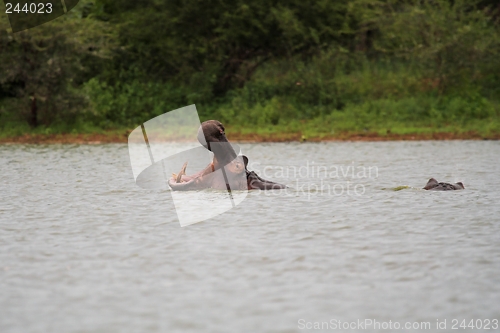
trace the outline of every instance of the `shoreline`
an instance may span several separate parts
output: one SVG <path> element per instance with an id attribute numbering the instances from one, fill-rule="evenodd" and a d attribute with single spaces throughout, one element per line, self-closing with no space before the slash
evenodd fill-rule
<path id="1" fill-rule="evenodd" d="M 356 141 L 366 142 L 389 141 L 419 141 L 442 140 L 500 140 L 500 133 L 485 136 L 473 131 L 461 133 L 438 132 L 432 133 L 418 133 L 402 134 L 390 133 L 382 135 L 375 132 L 353 133 L 340 133 L 336 135 L 325 135 L 319 134 L 315 136 L 306 137 L 301 133 L 243 133 L 239 131 L 228 129 L 228 136 L 230 141 L 242 143 L 277 142 L 329 142 Z M 127 143 L 128 135 L 131 131 L 111 131 L 103 133 L 74 134 L 70 133 L 64 134 L 27 134 L 11 137 L 0 138 L 0 144 L 97 144 L 120 143 Z"/>

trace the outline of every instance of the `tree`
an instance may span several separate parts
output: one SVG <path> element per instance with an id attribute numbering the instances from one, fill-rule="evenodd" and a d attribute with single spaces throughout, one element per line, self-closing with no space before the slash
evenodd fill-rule
<path id="1" fill-rule="evenodd" d="M 378 32 L 373 42 L 373 48 L 379 55 L 392 59 L 405 60 L 407 64 L 419 67 L 419 70 L 426 73 L 428 82 L 437 89 L 441 95 L 453 89 L 462 89 L 472 84 L 479 86 L 478 81 L 483 79 L 491 73 L 498 73 L 499 69 L 497 58 L 500 51 L 500 37 L 499 32 L 490 14 L 492 7 L 480 8 L 480 5 L 486 6 L 488 1 L 472 0 L 384 0 L 357 0 L 350 8 L 360 19 L 361 25 Z"/>
<path id="2" fill-rule="evenodd" d="M 20 116 L 26 119 L 33 128 L 42 123 L 47 125 L 57 120 L 66 119 L 70 116 L 84 109 L 85 97 L 75 89 L 75 82 L 79 74 L 85 69 L 81 60 L 88 56 L 101 58 L 110 56 L 110 51 L 113 40 L 113 34 L 108 24 L 88 17 L 83 18 L 81 10 L 75 9 L 67 14 L 54 20 L 31 29 L 13 34 L 10 28 L 5 15 L 0 15 L 0 85 L 3 89 L 8 91 L 17 98 L 17 106 L 20 111 Z M 87 1 L 83 1 L 80 8 L 84 8 Z"/>
<path id="3" fill-rule="evenodd" d="M 251 77 L 257 67 L 271 58 L 291 56 L 298 53 L 309 53 L 334 42 L 342 42 L 345 38 L 342 31 L 347 0 L 335 1 L 269 0 L 237 1 L 221 0 L 167 0 L 159 1 L 99 0 L 104 10 L 102 15 L 108 15 L 112 21 L 120 25 L 120 42 L 125 49 L 117 60 L 118 70 L 130 69 L 131 65 L 140 72 L 144 72 L 148 79 L 165 80 L 175 79 L 196 89 L 208 90 L 216 96 L 221 96 L 231 88 L 240 87 Z"/>

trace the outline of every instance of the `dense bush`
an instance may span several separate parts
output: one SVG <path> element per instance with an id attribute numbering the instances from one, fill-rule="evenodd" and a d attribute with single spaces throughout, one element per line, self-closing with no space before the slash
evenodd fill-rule
<path id="1" fill-rule="evenodd" d="M 13 34 L 8 31 L 5 18 L 1 21 L 0 42 L 1 73 L 0 80 L 0 120 L 30 119 L 31 102 L 35 97 L 41 109 L 37 118 L 45 126 L 76 118 L 102 128 L 135 126 L 159 114 L 189 104 L 197 104 L 202 119 L 217 118 L 229 124 L 248 124 L 258 126 L 280 126 L 317 118 L 318 124 L 330 124 L 333 118 L 338 129 L 359 130 L 388 126 L 393 123 L 426 125 L 438 123 L 462 125 L 474 120 L 489 119 L 498 122 L 500 86 L 500 9 L 493 0 L 343 0 L 339 1 L 259 0 L 250 2 L 241 0 L 175 1 L 83 0 L 72 14 L 23 33 Z M 25 67 L 26 59 L 36 60 L 32 69 Z"/>

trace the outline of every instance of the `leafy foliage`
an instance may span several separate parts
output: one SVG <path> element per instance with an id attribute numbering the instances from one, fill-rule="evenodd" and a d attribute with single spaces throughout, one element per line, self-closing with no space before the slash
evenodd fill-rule
<path id="1" fill-rule="evenodd" d="M 0 117 L 19 115 L 34 125 L 38 122 L 48 125 L 79 118 L 103 128 L 137 125 L 152 117 L 184 105 L 196 103 L 203 118 L 217 118 L 229 124 L 252 124 L 256 126 L 279 126 L 316 118 L 319 126 L 335 126 L 339 129 L 368 129 L 390 123 L 453 124 L 461 126 L 474 120 L 498 122 L 500 85 L 500 7 L 495 0 L 341 0 L 337 1 L 261 0 L 161 0 L 147 1 L 117 0 L 83 1 L 66 16 L 25 32 L 13 34 L 8 31 L 6 17 L 0 17 Z M 39 108 L 33 119 L 33 100 Z"/>
<path id="2" fill-rule="evenodd" d="M 177 80 L 203 92 L 203 97 L 221 96 L 231 88 L 240 87 L 249 80 L 257 67 L 270 58 L 295 54 L 299 52 L 309 52 L 319 46 L 325 46 L 332 42 L 341 40 L 341 30 L 347 0 L 307 2 L 296 0 L 289 1 L 267 0 L 244 1 L 212 0 L 202 1 L 194 0 L 149 2 L 125 0 L 100 0 L 103 10 L 120 25 L 121 41 L 126 50 L 117 58 L 119 63 L 133 64 L 135 69 L 146 73 L 156 80 Z"/>
<path id="3" fill-rule="evenodd" d="M 22 118 L 26 118 L 34 128 L 40 123 L 48 125 L 58 119 L 67 119 L 82 109 L 85 102 L 85 97 L 73 84 L 85 70 L 82 60 L 87 56 L 101 58 L 108 56 L 109 42 L 112 34 L 107 34 L 105 25 L 101 22 L 90 19 L 82 19 L 78 12 L 70 14 L 37 27 L 14 34 L 10 32 L 6 23 L 6 18 L 2 16 L 0 35 L 0 83 L 3 93 L 17 98 L 16 106 L 20 111 L 18 115 Z"/>

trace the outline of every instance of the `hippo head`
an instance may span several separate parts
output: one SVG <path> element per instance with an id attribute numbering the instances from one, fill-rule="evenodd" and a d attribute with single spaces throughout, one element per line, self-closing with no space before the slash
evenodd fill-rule
<path id="1" fill-rule="evenodd" d="M 216 159 L 220 164 L 225 165 L 229 163 L 235 159 L 237 155 L 232 146 L 229 142 L 225 134 L 225 129 L 223 125 L 219 121 L 215 120 L 209 120 L 202 123 L 198 131 L 197 137 L 199 142 L 206 148 L 214 153 Z"/>
<path id="2" fill-rule="evenodd" d="M 451 190 L 460 190 L 465 189 L 465 188 L 462 182 L 458 182 L 454 184 L 439 182 L 435 179 L 431 177 L 423 189 L 428 190 L 444 191 Z"/>

